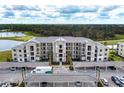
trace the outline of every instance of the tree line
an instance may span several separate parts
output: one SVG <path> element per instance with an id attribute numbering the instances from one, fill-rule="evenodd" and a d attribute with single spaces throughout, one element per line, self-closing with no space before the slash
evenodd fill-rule
<path id="1" fill-rule="evenodd" d="M 107 24 L 103 25 L 93 24 L 95 25 L 87 24 L 2 24 L 1 23 L 0 28 L 1 31 L 6 29 L 8 31 L 31 31 L 31 32 L 46 36 L 75 36 L 75 37 L 77 36 L 90 38 L 96 40 L 101 40 L 112 39 L 115 35 L 116 34 L 124 34 L 124 25 L 111 25 Z"/>

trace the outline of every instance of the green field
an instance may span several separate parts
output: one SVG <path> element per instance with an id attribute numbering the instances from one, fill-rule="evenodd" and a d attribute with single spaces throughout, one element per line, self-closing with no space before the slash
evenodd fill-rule
<path id="1" fill-rule="evenodd" d="M 6 62 L 12 61 L 12 58 L 11 51 L 3 51 L 1 52 L 0 53 L 0 62 L 5 62 L 8 61 Z"/>
<path id="2" fill-rule="evenodd" d="M 124 42 L 124 35 L 122 34 L 123 35 L 119 34 L 115 34 L 115 37 L 111 40 L 100 41 L 100 43 L 107 45 L 111 45 L 116 44 L 119 42 Z"/>
<path id="3" fill-rule="evenodd" d="M 117 62 L 121 61 L 124 61 L 124 58 L 121 57 L 117 55 L 115 50 L 110 50 L 109 53 L 109 60 L 112 61 L 119 61 Z"/>
<path id="4" fill-rule="evenodd" d="M 0 37 L 0 40 L 10 40 L 23 41 L 27 41 L 33 38 L 33 36 L 24 36 L 20 37 Z"/>

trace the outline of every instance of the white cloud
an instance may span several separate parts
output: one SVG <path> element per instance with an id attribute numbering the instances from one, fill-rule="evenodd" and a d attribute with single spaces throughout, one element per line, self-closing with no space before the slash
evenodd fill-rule
<path id="1" fill-rule="evenodd" d="M 121 18 L 117 15 L 120 13 L 124 13 L 124 6 L 122 6 L 118 8 L 113 10 L 114 11 L 110 11 L 108 15 L 112 18 Z"/>
<path id="2" fill-rule="evenodd" d="M 74 1 L 70 0 L 0 0 L 1 3 L 0 4 L 4 5 L 2 4 L 7 5 L 5 4 L 12 5 L 106 5 L 104 6 L 109 5 L 117 4 L 116 5 L 118 4 L 119 6 L 120 4 L 123 5 L 124 4 L 123 0 L 103 0 L 105 1 L 97 0 L 72 0 Z"/>

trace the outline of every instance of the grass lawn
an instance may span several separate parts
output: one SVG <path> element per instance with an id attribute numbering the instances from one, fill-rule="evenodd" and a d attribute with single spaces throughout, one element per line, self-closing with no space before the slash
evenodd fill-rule
<path id="1" fill-rule="evenodd" d="M 25 31 L 24 34 L 28 36 L 32 36 L 39 37 L 43 37 L 44 35 L 37 34 L 33 32 L 29 31 Z"/>
<path id="2" fill-rule="evenodd" d="M 124 61 L 124 58 L 121 57 L 117 55 L 115 50 L 110 50 L 109 53 L 109 60 L 114 61 Z"/>
<path id="3" fill-rule="evenodd" d="M 124 42 L 124 39 L 119 39 L 121 40 L 111 40 L 101 41 L 99 42 L 106 45 L 110 45 L 117 44 L 119 42 Z"/>
<path id="4" fill-rule="evenodd" d="M 0 62 L 2 62 L 11 61 L 12 59 L 11 51 L 3 51 L 1 52 L 0 53 Z"/>
<path id="5" fill-rule="evenodd" d="M 115 36 L 112 40 L 100 41 L 100 43 L 108 45 L 118 44 L 116 43 L 120 42 L 124 42 L 124 34 L 115 34 Z"/>
<path id="6" fill-rule="evenodd" d="M 0 37 L 0 40 L 10 40 L 23 41 L 27 41 L 33 38 L 33 36 L 24 36 L 20 37 Z"/>

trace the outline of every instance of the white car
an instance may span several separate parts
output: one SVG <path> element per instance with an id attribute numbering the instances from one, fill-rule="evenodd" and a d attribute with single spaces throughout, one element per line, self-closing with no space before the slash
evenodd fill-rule
<path id="1" fill-rule="evenodd" d="M 2 82 L 1 85 L 1 87 L 9 87 L 9 84 L 6 82 Z"/>
<path id="2" fill-rule="evenodd" d="M 119 78 L 119 79 L 122 84 L 124 84 L 124 78 L 122 77 Z"/>
<path id="3" fill-rule="evenodd" d="M 101 79 L 102 82 L 105 86 L 109 86 L 109 81 L 108 83 L 107 79 Z"/>

